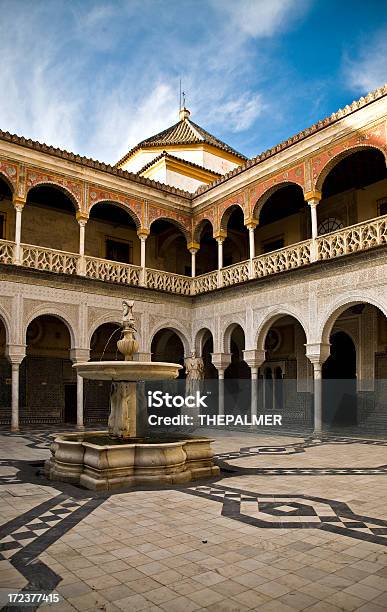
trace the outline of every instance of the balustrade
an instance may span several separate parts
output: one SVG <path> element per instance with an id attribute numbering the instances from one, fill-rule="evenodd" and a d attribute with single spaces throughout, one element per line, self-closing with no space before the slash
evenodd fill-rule
<path id="1" fill-rule="evenodd" d="M 100 280 L 138 286 L 140 279 L 141 267 L 109 260 L 86 256 L 85 259 L 85 275 L 86 277 Z"/>
<path id="2" fill-rule="evenodd" d="M 307 240 L 254 258 L 251 273 L 249 260 L 195 277 L 185 276 L 169 272 L 146 268 L 145 272 L 144 287 L 184 295 L 196 295 L 209 292 L 218 288 L 218 282 L 224 287 L 244 282 L 250 279 L 249 272 L 253 278 L 259 278 L 308 265 L 315 260 L 326 260 L 387 244 L 387 214 L 319 237 L 315 241 Z M 88 256 L 82 257 L 78 254 L 33 245 L 21 244 L 21 264 L 29 268 L 72 275 L 80 274 L 89 278 L 135 286 L 140 286 L 142 267 Z M 16 263 L 16 246 L 14 242 L 0 239 L 0 263 L 7 264 Z"/>
<path id="3" fill-rule="evenodd" d="M 267 254 L 255 257 L 253 261 L 253 277 L 258 278 L 288 270 L 300 267 L 309 264 L 311 260 L 311 240 L 307 240 L 278 250 Z"/>
<path id="4" fill-rule="evenodd" d="M 9 264 L 13 263 L 14 259 L 15 243 L 10 241 L 2 240 L 0 240 L 0 263 L 7 264 Z"/>
<path id="5" fill-rule="evenodd" d="M 155 270 L 147 268 L 146 273 L 145 285 L 147 288 L 161 290 L 184 295 L 191 295 L 191 286 L 192 278 L 164 271 Z"/>
<path id="6" fill-rule="evenodd" d="M 63 251 L 31 245 L 22 244 L 21 247 L 22 251 L 21 260 L 22 265 L 28 267 L 40 270 L 73 275 L 77 273 L 77 262 L 79 258 L 79 255 Z"/>
<path id="7" fill-rule="evenodd" d="M 322 236 L 317 239 L 318 251 L 318 259 L 321 260 L 329 259 L 367 249 L 380 245 L 387 244 L 387 216 L 382 216 L 365 222 L 341 229 L 333 233 L 327 234 Z"/>
<path id="8" fill-rule="evenodd" d="M 192 279 L 192 294 L 198 294 L 208 292 L 216 289 L 218 285 L 217 283 L 218 275 L 218 270 L 197 276 Z"/>
<path id="9" fill-rule="evenodd" d="M 221 269 L 221 282 L 222 286 L 227 286 L 243 282 L 249 280 L 249 260 L 240 262 L 227 267 Z"/>

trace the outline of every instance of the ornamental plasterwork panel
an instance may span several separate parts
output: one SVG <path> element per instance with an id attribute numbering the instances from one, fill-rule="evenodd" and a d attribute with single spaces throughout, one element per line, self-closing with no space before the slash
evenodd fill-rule
<path id="1" fill-rule="evenodd" d="M 163 219 L 175 221 L 177 225 L 181 227 L 182 231 L 189 237 L 191 236 L 192 225 L 191 216 L 180 211 L 167 208 L 155 204 L 149 203 L 148 206 L 148 212 L 147 227 L 150 227 L 152 222 L 158 219 Z"/>
<path id="2" fill-rule="evenodd" d="M 68 178 L 58 174 L 33 168 L 27 168 L 26 173 L 26 181 L 27 193 L 32 188 L 39 185 L 50 185 L 62 187 L 72 195 L 79 210 L 83 210 L 83 186 L 82 182 L 75 179 Z"/>
<path id="3" fill-rule="evenodd" d="M 67 304 L 52 302 L 40 302 L 35 300 L 25 299 L 23 302 L 23 336 L 26 332 L 26 329 L 29 323 L 35 318 L 39 316 L 46 315 L 57 316 L 66 322 L 69 329 L 72 345 L 72 347 L 79 345 L 78 332 L 78 306 Z"/>
<path id="4" fill-rule="evenodd" d="M 198 226 L 202 221 L 207 220 L 211 223 L 214 232 L 216 220 L 215 213 L 215 209 L 212 205 L 211 207 L 201 211 L 193 217 L 193 237 L 195 241 L 198 237 L 195 238 L 195 232 Z"/>
<path id="5" fill-rule="evenodd" d="M 187 321 L 181 321 L 176 318 L 170 318 L 157 316 L 153 315 L 149 315 L 149 345 L 155 334 L 159 330 L 168 328 L 180 332 L 185 338 L 188 345 L 191 336 L 191 326 L 190 321 L 187 326 Z"/>
<path id="6" fill-rule="evenodd" d="M 4 175 L 7 181 L 12 185 L 14 192 L 18 191 L 17 190 L 18 170 L 18 165 L 15 163 L 4 159 L 0 159 L 0 174 Z"/>
<path id="7" fill-rule="evenodd" d="M 114 203 L 116 202 L 122 205 L 134 214 L 134 220 L 137 227 L 143 226 L 145 225 L 144 210 L 144 202 L 135 198 L 127 196 L 121 193 L 111 190 L 100 188 L 95 185 L 89 185 L 88 190 L 87 210 L 90 211 L 93 205 L 99 202 L 109 202 Z"/>
<path id="8" fill-rule="evenodd" d="M 249 189 L 249 195 L 250 209 L 249 214 L 252 215 L 256 204 L 260 197 L 267 191 L 278 185 L 285 183 L 293 183 L 298 184 L 301 188 L 305 189 L 305 167 L 304 163 L 300 163 L 284 171 L 278 173 L 256 184 Z"/>
<path id="9" fill-rule="evenodd" d="M 244 213 L 244 217 L 247 218 L 248 214 L 247 192 L 241 192 L 229 197 L 221 202 L 217 206 L 217 221 L 215 230 L 218 231 L 220 230 L 221 226 L 223 226 L 222 219 L 224 215 L 228 208 L 235 205 L 239 205 Z"/>
<path id="10" fill-rule="evenodd" d="M 360 131 L 348 138 L 320 152 L 312 158 L 312 173 L 314 188 L 321 189 L 323 180 L 327 172 L 322 171 L 330 169 L 329 163 L 333 161 L 333 167 L 336 157 L 345 151 L 361 146 L 374 146 L 382 150 L 387 154 L 386 139 L 386 125 L 382 122 L 366 130 Z"/>

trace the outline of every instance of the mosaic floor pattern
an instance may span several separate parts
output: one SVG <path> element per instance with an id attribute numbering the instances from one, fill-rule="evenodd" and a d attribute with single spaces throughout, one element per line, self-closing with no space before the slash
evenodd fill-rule
<path id="1" fill-rule="evenodd" d="M 22 606 L 20 610 L 52 609 L 57 612 L 91 610 L 119 611 L 156 610 L 187 612 L 194 610 L 232 611 L 257 610 L 268 612 L 360 610 L 364 612 L 387 611 L 387 442 L 335 436 L 318 442 L 304 438 L 222 432 L 213 443 L 222 474 L 216 479 L 183 486 L 95 493 L 68 485 L 46 481 L 41 473 L 43 463 L 49 454 L 50 434 L 39 430 L 14 435 L 3 431 L 0 449 L 0 590 L 2 610 L 16 611 L 18 607 L 7 604 L 7 593 L 46 591 L 60 594 L 60 603 Z"/>

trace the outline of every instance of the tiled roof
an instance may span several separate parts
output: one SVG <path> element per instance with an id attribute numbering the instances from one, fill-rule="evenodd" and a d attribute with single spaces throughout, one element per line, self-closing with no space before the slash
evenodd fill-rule
<path id="1" fill-rule="evenodd" d="M 237 151 L 205 130 L 189 119 L 186 118 L 159 133 L 144 140 L 139 143 L 134 147 L 122 158 L 117 162 L 116 166 L 119 166 L 129 159 L 134 153 L 140 149 L 154 147 L 178 145 L 186 145 L 202 143 L 208 144 L 231 154 L 242 160 L 247 160 L 247 157 Z"/>
<path id="2" fill-rule="evenodd" d="M 191 167 L 196 168 L 209 173 L 216 177 L 221 177 L 221 174 L 205 167 L 190 161 L 184 159 L 174 155 L 172 155 L 168 152 L 164 150 L 162 153 L 142 167 L 136 174 L 140 175 L 159 161 L 163 158 L 167 159 L 171 159 L 171 160 L 180 162 Z"/>
<path id="3" fill-rule="evenodd" d="M 190 199 L 192 198 L 192 193 L 172 186 L 167 185 L 139 175 L 93 159 L 70 152 L 36 141 L 0 130 L 0 139 L 12 143 L 41 152 L 48 154 L 89 167 L 94 169 L 112 174 L 129 180 L 173 194 Z"/>
<path id="4" fill-rule="evenodd" d="M 254 166 L 255 166 L 269 158 L 313 134 L 366 106 L 374 101 L 387 95 L 387 83 L 375 90 L 348 105 L 322 120 L 319 121 L 311 126 L 270 149 L 253 158 L 247 160 L 246 162 L 218 178 L 214 182 L 207 185 L 200 186 L 193 195 L 193 197 L 200 195 L 233 177 Z"/>

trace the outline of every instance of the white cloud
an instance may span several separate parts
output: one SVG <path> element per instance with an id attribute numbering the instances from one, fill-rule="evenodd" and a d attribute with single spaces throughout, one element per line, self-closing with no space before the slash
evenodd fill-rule
<path id="1" fill-rule="evenodd" d="M 238 0 L 237 2 L 234 0 L 214 0 L 214 5 L 224 12 L 225 19 L 229 21 L 230 30 L 236 28 L 241 34 L 254 38 L 271 36 L 283 27 L 289 25 L 289 20 L 294 16 L 298 16 L 301 6 L 306 4 L 301 0 L 297 3 L 292 0 Z"/>
<path id="2" fill-rule="evenodd" d="M 193 33 L 186 26 L 189 18 L 181 8 L 181 2 L 171 3 L 166 12 L 163 5 L 145 0 L 119 0 L 90 3 L 86 0 L 72 3 L 20 0 L 16 3 L 4 0 L 0 27 L 0 55 L 2 62 L 0 101 L 0 128 L 114 164 L 132 145 L 178 121 L 178 77 L 182 76 L 193 118 L 209 129 L 219 128 L 216 133 L 221 136 L 222 131 L 242 132 L 248 129 L 267 106 L 267 99 L 248 82 L 252 73 L 255 83 L 266 68 L 263 60 L 257 67 L 252 60 L 251 40 L 273 35 L 288 24 L 290 19 L 300 12 L 300 5 L 306 6 L 306 0 L 240 0 L 234 4 L 227 0 L 209 1 L 202 9 L 200 28 Z"/>
<path id="3" fill-rule="evenodd" d="M 349 86 L 355 91 L 365 93 L 382 86 L 387 82 L 387 31 L 382 31 L 372 40 L 367 39 L 366 44 L 360 48 L 357 55 L 349 57 L 346 55 L 344 59 L 344 72 Z"/>

